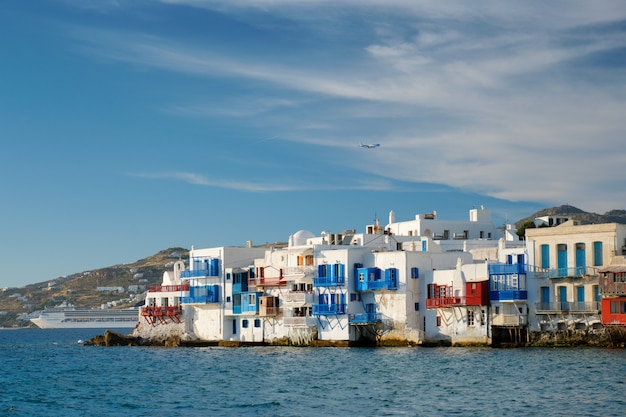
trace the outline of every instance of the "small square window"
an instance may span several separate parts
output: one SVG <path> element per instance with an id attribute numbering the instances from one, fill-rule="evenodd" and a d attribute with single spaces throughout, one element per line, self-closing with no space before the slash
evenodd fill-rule
<path id="1" fill-rule="evenodd" d="M 226 297 L 226 302 L 231 302 L 231 297 L 229 296 Z"/>
<path id="2" fill-rule="evenodd" d="M 242 322 L 242 327 L 244 328 L 248 328 L 248 324 L 249 324 L 247 319 L 244 319 Z"/>
<path id="3" fill-rule="evenodd" d="M 257 318 L 258 319 L 255 319 L 254 323 L 254 327 L 256 328 L 260 328 L 261 326 L 261 320 Z"/>

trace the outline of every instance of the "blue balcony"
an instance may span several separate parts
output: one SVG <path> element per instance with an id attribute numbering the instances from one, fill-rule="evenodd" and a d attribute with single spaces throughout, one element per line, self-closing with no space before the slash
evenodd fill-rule
<path id="1" fill-rule="evenodd" d="M 181 304 L 203 304 L 218 303 L 219 301 L 220 288 L 219 285 L 213 285 L 209 286 L 189 286 L 189 296 L 183 297 L 181 299 Z"/>
<path id="2" fill-rule="evenodd" d="M 396 290 L 398 285 L 397 273 L 397 269 L 394 268 L 385 270 L 385 274 L 384 278 L 381 278 L 381 270 L 377 268 L 357 268 L 356 275 L 355 290 L 361 292 L 365 291 L 388 290 Z"/>
<path id="3" fill-rule="evenodd" d="M 502 290 L 490 290 L 489 295 L 491 301 L 519 301 L 517 300 L 523 301 L 528 299 L 527 290 L 515 290 L 511 289 L 509 290 L 506 289 Z"/>
<path id="4" fill-rule="evenodd" d="M 382 313 L 358 313 L 350 317 L 349 322 L 352 324 L 359 325 L 363 324 L 382 323 Z"/>
<path id="5" fill-rule="evenodd" d="M 319 277 L 314 277 L 314 287 L 324 287 L 343 286 L 345 282 L 345 276 L 321 276 Z"/>
<path id="6" fill-rule="evenodd" d="M 526 264 L 506 264 L 498 263 L 496 264 L 488 264 L 488 270 L 490 275 L 518 274 L 526 274 Z"/>
<path id="7" fill-rule="evenodd" d="M 195 270 L 184 270 L 180 272 L 180 277 L 183 278 L 191 278 L 204 277 L 208 277 L 209 275 L 209 270 L 207 269 L 197 269 Z"/>
<path id="8" fill-rule="evenodd" d="M 258 314 L 259 310 L 259 297 L 264 293 L 260 292 L 245 292 L 233 295 L 233 314 Z"/>
<path id="9" fill-rule="evenodd" d="M 182 279 L 183 278 L 206 277 L 211 276 L 219 276 L 219 259 L 215 258 L 213 259 L 195 259 L 193 260 L 189 270 L 181 271 L 180 275 Z"/>
<path id="10" fill-rule="evenodd" d="M 342 314 L 346 314 L 346 304 L 312 304 L 312 315 L 315 316 L 338 315 Z"/>

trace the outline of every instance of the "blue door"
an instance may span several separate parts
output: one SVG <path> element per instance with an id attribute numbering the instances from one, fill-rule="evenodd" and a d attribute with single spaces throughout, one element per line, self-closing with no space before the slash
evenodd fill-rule
<path id="1" fill-rule="evenodd" d="M 585 268 L 586 266 L 586 248 L 584 243 L 577 243 L 576 246 L 576 272 L 575 272 L 577 276 L 586 274 Z"/>
<path id="2" fill-rule="evenodd" d="M 567 244 L 557 244 L 557 260 L 558 276 L 563 277 L 568 276 L 568 270 L 567 272 L 568 267 Z"/>
<path id="3" fill-rule="evenodd" d="M 558 293 L 560 308 L 560 310 L 564 311 L 568 311 L 567 294 L 567 288 L 564 286 L 560 286 L 558 289 Z"/>
<path id="4" fill-rule="evenodd" d="M 545 244 L 541 245 L 541 257 L 542 255 L 541 262 L 541 267 L 545 269 L 551 268 L 550 267 L 550 256 L 549 245 Z"/>

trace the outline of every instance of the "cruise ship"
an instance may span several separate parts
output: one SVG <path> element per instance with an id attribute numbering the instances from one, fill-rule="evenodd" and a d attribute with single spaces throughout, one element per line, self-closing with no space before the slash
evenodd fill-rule
<path id="1" fill-rule="evenodd" d="M 30 319 L 36 326 L 43 329 L 66 328 L 133 328 L 137 324 L 138 318 L 138 308 L 118 309 L 92 309 L 68 307 L 62 308 L 52 308 L 41 311 L 38 317 Z"/>

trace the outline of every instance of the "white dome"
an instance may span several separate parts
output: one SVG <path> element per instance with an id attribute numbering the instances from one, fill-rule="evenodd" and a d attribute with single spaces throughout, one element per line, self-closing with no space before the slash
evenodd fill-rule
<path id="1" fill-rule="evenodd" d="M 290 240 L 292 244 L 292 246 L 301 246 L 306 245 L 308 239 L 316 237 L 315 236 L 312 232 L 305 230 L 300 230 L 292 235 Z"/>

